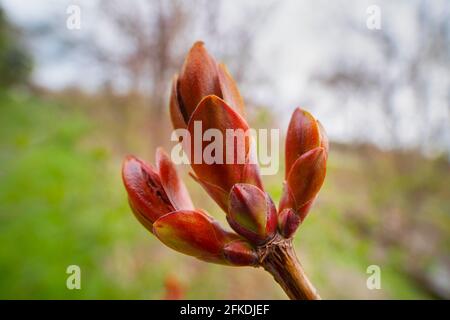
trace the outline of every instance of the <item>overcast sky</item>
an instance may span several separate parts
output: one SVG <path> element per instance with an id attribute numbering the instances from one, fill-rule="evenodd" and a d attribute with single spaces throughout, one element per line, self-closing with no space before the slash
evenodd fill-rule
<path id="1" fill-rule="evenodd" d="M 389 146 L 389 138 L 377 123 L 383 121 L 378 112 L 379 106 L 373 104 L 369 99 L 362 104 L 360 100 L 337 101 L 337 96 L 318 86 L 311 84 L 311 76 L 324 69 L 342 55 L 350 61 L 357 61 L 369 68 L 376 68 L 381 65 L 382 56 L 378 48 L 374 46 L 372 39 L 374 32 L 382 32 L 385 27 L 395 35 L 399 47 L 406 53 L 416 46 L 417 25 L 414 20 L 414 11 L 417 6 L 410 5 L 411 1 L 376 1 L 354 0 L 330 1 L 321 0 L 309 1 L 287 0 L 276 2 L 276 9 L 270 14 L 258 34 L 255 46 L 254 58 L 256 63 L 269 77 L 270 86 L 262 89 L 249 88 L 253 98 L 256 102 L 287 114 L 282 120 L 287 121 L 288 116 L 295 107 L 307 105 L 324 124 L 333 139 L 345 141 L 355 136 L 351 127 L 357 125 L 365 127 L 370 133 L 370 139 L 382 146 Z M 41 0 L 37 1 L 17 0 L 0 0 L 10 17 L 19 25 L 30 26 L 49 19 L 65 28 L 67 15 L 66 10 L 69 4 L 79 4 L 82 11 L 82 29 L 78 33 L 67 30 L 67 37 L 81 37 L 83 33 L 98 32 L 101 27 L 96 22 L 95 1 L 89 0 L 68 1 L 64 0 Z M 80 64 L 74 59 L 53 59 L 57 45 L 43 44 L 34 47 L 37 64 L 34 74 L 35 81 L 51 88 L 58 89 L 74 83 L 86 87 L 92 87 L 101 80 L 95 66 L 80 68 Z M 431 111 L 429 121 L 434 121 L 440 125 L 450 122 L 449 92 L 450 84 L 449 67 L 443 70 L 437 70 L 431 80 L 431 94 L 437 96 L 427 107 Z M 414 121 L 421 122 L 417 115 L 417 110 L 411 107 L 412 93 L 407 88 L 396 97 L 396 107 L 410 120 L 398 125 L 404 125 L 403 141 L 405 145 L 413 147 L 420 139 L 421 132 L 415 130 Z M 367 8 L 375 3 L 381 10 L 382 30 L 369 30 L 366 25 L 368 17 Z M 239 0 L 226 0 L 229 22 L 233 19 L 245 1 Z M 444 130 L 442 139 L 436 143 L 439 148 L 450 150 L 450 130 Z M 430 7 L 439 13 L 444 7 L 450 19 L 447 1 L 429 1 Z M 246 1 L 244 5 L 261 5 L 265 1 Z M 348 21 L 358 32 L 349 32 L 345 26 Z M 104 38 L 108 41 L 108 31 L 100 30 Z M 341 103 L 346 103 L 345 113 L 340 108 Z"/>

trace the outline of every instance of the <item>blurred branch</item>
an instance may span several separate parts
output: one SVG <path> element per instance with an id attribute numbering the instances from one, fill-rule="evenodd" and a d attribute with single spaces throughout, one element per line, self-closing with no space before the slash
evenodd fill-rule
<path id="1" fill-rule="evenodd" d="M 22 32 L 8 20 L 4 11 L 0 5 L 0 86 L 7 87 L 26 83 L 31 72 L 32 68 L 32 60 L 23 43 L 22 42 Z"/>
<path id="2" fill-rule="evenodd" d="M 382 61 L 373 66 L 365 60 L 355 61 L 355 57 L 351 55 L 340 55 L 332 63 L 329 70 L 316 75 L 311 78 L 337 94 L 342 93 L 356 97 L 364 104 L 370 96 L 379 106 L 379 111 L 384 120 L 382 124 L 389 135 L 392 147 L 402 147 L 404 121 L 409 121 L 409 126 L 414 126 L 415 130 L 420 130 L 420 146 L 429 147 L 430 141 L 444 141 L 446 135 L 442 132 L 449 132 L 448 126 L 433 118 L 433 107 L 432 85 L 435 75 L 434 70 L 441 70 L 448 75 L 450 71 L 450 31 L 448 15 L 450 11 L 450 6 L 448 2 L 440 6 L 432 7 L 425 1 L 410 2 L 413 7 L 414 33 L 413 47 L 403 48 L 402 35 L 396 30 L 393 22 L 387 18 L 388 7 L 382 7 L 383 13 L 383 26 L 381 30 L 371 31 L 361 25 L 361 20 L 354 20 L 346 15 L 340 17 L 342 26 L 355 35 L 373 43 L 382 57 Z M 409 106 L 412 113 L 420 113 L 420 122 L 414 124 L 410 122 L 411 117 L 404 114 L 397 100 L 400 93 L 406 89 L 410 89 L 415 99 L 415 103 Z M 446 80 L 441 83 L 450 86 L 450 81 Z M 354 127 L 358 130 L 366 130 L 366 127 L 360 128 Z M 445 91 L 450 92 L 450 87 L 446 87 Z M 358 131 L 355 135 L 364 134 Z"/>

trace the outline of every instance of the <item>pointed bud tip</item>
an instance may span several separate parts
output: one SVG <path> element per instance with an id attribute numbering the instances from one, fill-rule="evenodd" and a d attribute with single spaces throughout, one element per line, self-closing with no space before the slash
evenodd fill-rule
<path id="1" fill-rule="evenodd" d="M 194 43 L 192 47 L 203 47 L 205 45 L 204 41 L 200 40 L 198 40 L 195 42 Z"/>
<path id="2" fill-rule="evenodd" d="M 131 154 L 129 154 L 125 156 L 122 162 L 122 167 L 126 166 L 129 162 L 136 160 L 137 162 L 138 158 Z"/>
<path id="3" fill-rule="evenodd" d="M 293 113 L 298 115 L 300 113 L 304 115 L 307 115 L 312 117 L 312 114 L 309 112 L 304 108 L 299 106 L 300 107 L 296 107 Z"/>
<path id="4" fill-rule="evenodd" d="M 325 148 L 321 146 L 321 147 L 316 148 L 319 150 L 317 150 L 317 154 L 320 156 L 325 152 Z"/>
<path id="5" fill-rule="evenodd" d="M 164 149 L 163 147 L 159 146 L 156 149 L 155 156 L 156 162 L 157 164 L 161 161 L 160 160 L 170 159 L 167 153 Z"/>
<path id="6" fill-rule="evenodd" d="M 242 194 L 242 192 L 244 192 L 248 186 L 249 185 L 241 183 L 237 183 L 233 185 L 230 191 L 230 193 L 235 194 L 235 193 Z"/>
<path id="7" fill-rule="evenodd" d="M 301 220 L 297 213 L 293 210 L 293 209 L 289 208 L 281 211 L 278 217 L 278 224 L 280 232 L 283 236 L 283 237 L 288 238 L 292 237 L 301 223 Z"/>
<path id="8" fill-rule="evenodd" d="M 126 175 L 131 172 L 128 172 L 137 166 L 141 167 L 142 165 L 142 161 L 138 158 L 133 155 L 129 154 L 130 155 L 126 155 L 122 162 L 122 176 L 125 182 Z"/>
<path id="9" fill-rule="evenodd" d="M 199 105 L 204 104 L 210 103 L 211 104 L 216 104 L 225 103 L 225 101 L 216 95 L 212 94 L 211 94 L 204 97 L 200 100 Z"/>
<path id="10" fill-rule="evenodd" d="M 191 57 L 199 55 L 200 56 L 207 56 L 209 60 L 214 58 L 210 55 L 205 46 L 205 43 L 202 41 L 196 41 L 189 50 L 188 54 L 186 57 L 186 62 Z"/>

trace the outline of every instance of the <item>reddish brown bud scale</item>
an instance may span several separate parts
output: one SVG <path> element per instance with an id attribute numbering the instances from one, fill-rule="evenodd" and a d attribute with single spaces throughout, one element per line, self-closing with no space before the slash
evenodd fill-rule
<path id="1" fill-rule="evenodd" d="M 292 194 L 286 181 L 283 184 L 283 189 L 281 197 L 279 204 L 278 211 L 279 212 L 283 211 L 284 209 L 293 208 L 295 207 L 295 203 L 294 198 Z"/>
<path id="2" fill-rule="evenodd" d="M 320 189 L 325 178 L 326 170 L 326 154 L 323 148 L 319 147 L 309 151 L 298 158 L 292 167 L 289 175 L 287 181 L 295 202 L 296 209 L 301 207 L 309 201 L 313 199 Z"/>
<path id="3" fill-rule="evenodd" d="M 153 232 L 162 242 L 171 248 L 182 253 L 193 256 L 205 261 L 223 264 L 230 264 L 245 265 L 254 263 L 254 255 L 250 245 L 244 246 L 244 243 L 240 243 L 239 247 L 236 245 L 225 250 L 230 243 L 240 240 L 238 236 L 232 233 L 226 231 L 210 216 L 200 210 L 190 211 L 178 211 L 167 214 L 157 220 L 153 225 Z"/>
<path id="4" fill-rule="evenodd" d="M 326 153 L 326 154 L 328 158 L 329 148 L 329 142 L 328 137 L 324 128 L 320 122 L 321 121 L 317 121 L 317 122 L 319 129 L 321 140 L 321 145 L 319 146 L 323 147 Z"/>
<path id="5" fill-rule="evenodd" d="M 142 215 L 149 221 L 152 223 L 161 216 L 174 210 L 174 208 L 163 188 L 159 175 L 153 167 L 134 157 L 128 156 L 123 163 L 122 176 L 124 184 L 128 193 L 130 203 L 132 203 L 135 214 Z"/>
<path id="6" fill-rule="evenodd" d="M 309 211 L 314 203 L 315 197 L 314 198 L 306 203 L 302 206 L 297 208 L 296 211 L 301 221 L 302 222 L 303 222 L 309 212 Z"/>
<path id="7" fill-rule="evenodd" d="M 157 220 L 153 225 L 153 232 L 164 244 L 177 251 L 196 257 L 200 259 L 219 263 L 223 263 L 221 257 L 223 248 L 226 238 L 226 234 L 217 223 L 213 222 L 210 217 L 199 211 L 177 211 L 166 215 Z"/>
<path id="8" fill-rule="evenodd" d="M 228 192 L 227 192 L 218 186 L 215 185 L 200 179 L 192 173 L 188 173 L 196 182 L 200 184 L 203 188 L 216 203 L 222 208 L 224 212 L 227 212 L 228 208 Z"/>
<path id="9" fill-rule="evenodd" d="M 236 232 L 244 237 L 252 243 L 257 244 L 263 244 L 272 238 L 276 230 L 276 209 L 270 197 L 264 192 L 255 186 L 248 184 L 235 184 L 231 190 L 229 198 L 229 206 L 227 218 L 230 225 Z"/>
<path id="10" fill-rule="evenodd" d="M 257 187 L 263 191 L 264 191 L 264 187 L 261 178 L 259 170 L 259 167 L 256 156 L 254 153 L 254 150 L 250 149 L 246 159 L 246 163 L 243 170 L 241 180 L 243 182 L 257 186 Z"/>
<path id="11" fill-rule="evenodd" d="M 180 178 L 172 162 L 169 157 L 162 148 L 158 148 L 156 154 L 156 161 L 162 185 L 170 201 L 176 210 L 193 210 L 194 208 L 191 200 L 187 190 L 184 184 Z"/>
<path id="12" fill-rule="evenodd" d="M 238 156 L 246 158 L 250 148 L 250 139 L 247 134 L 245 137 L 243 148 L 239 148 L 237 143 L 227 148 L 227 141 L 223 141 L 222 146 L 222 156 L 219 160 L 223 163 L 218 163 L 208 164 L 203 157 L 203 151 L 210 142 L 208 141 L 202 141 L 202 149 L 195 150 L 195 143 L 191 143 L 191 148 L 190 152 L 191 158 L 191 165 L 198 178 L 218 186 L 228 192 L 235 183 L 245 182 L 241 180 L 245 166 L 245 161 L 238 162 Z M 240 130 L 245 133 L 249 128 L 245 120 L 221 99 L 215 96 L 207 96 L 201 101 L 196 110 L 192 115 L 188 125 L 188 129 L 191 135 L 192 139 L 198 139 L 198 133 L 203 137 L 204 132 L 211 129 L 215 129 L 220 131 L 222 137 L 226 137 L 226 133 L 227 129 Z M 227 164 L 227 154 L 230 150 L 233 152 L 232 159 L 232 163 Z M 195 132 L 195 126 L 196 122 L 201 123 L 201 132 Z M 195 163 L 198 158 L 201 163 Z"/>
<path id="13" fill-rule="evenodd" d="M 252 232 L 265 235 L 268 212 L 267 202 L 265 193 L 256 187 L 245 184 L 235 184 L 231 190 L 229 198 L 229 208 L 228 213 L 230 218 L 238 223 L 238 224 Z"/>
<path id="14" fill-rule="evenodd" d="M 186 128 L 189 118 L 188 114 L 186 112 L 184 105 L 179 97 L 179 87 L 178 76 L 174 76 L 172 84 L 170 100 L 169 105 L 170 115 L 172 123 L 175 129 Z"/>
<path id="15" fill-rule="evenodd" d="M 128 202 L 130 207 L 131 208 L 133 213 L 136 218 L 146 229 L 152 233 L 153 231 L 153 224 L 151 220 L 143 213 L 138 210 L 130 199 L 131 198 L 128 198 Z"/>
<path id="16" fill-rule="evenodd" d="M 243 99 L 239 92 L 239 91 L 235 82 L 228 71 L 228 70 L 224 64 L 219 64 L 218 69 L 218 77 L 222 95 L 221 97 L 240 114 L 244 117 L 244 112 L 245 108 Z"/>
<path id="17" fill-rule="evenodd" d="M 208 164 L 203 157 L 203 152 L 210 142 L 206 141 L 202 141 L 202 147 L 196 150 L 196 144 L 192 142 L 188 151 L 190 155 L 191 165 L 196 175 L 196 179 L 207 191 L 226 213 L 228 207 L 227 202 L 228 193 L 236 183 L 249 183 L 254 184 L 262 189 L 261 179 L 256 164 L 250 163 L 251 157 L 251 139 L 248 133 L 249 127 L 245 120 L 224 101 L 216 96 L 207 96 L 200 103 L 195 111 L 192 115 L 188 125 L 188 129 L 193 139 L 211 129 L 218 130 L 222 137 L 227 137 L 227 130 L 231 130 L 241 136 L 241 143 L 239 143 L 238 138 L 228 139 L 224 139 L 221 152 L 222 156 L 219 163 Z M 201 132 L 196 132 L 196 123 L 201 123 Z M 197 158 L 201 160 L 200 163 L 196 163 Z"/>
<path id="18" fill-rule="evenodd" d="M 256 265 L 258 261 L 258 257 L 256 252 L 252 246 L 248 242 L 241 240 L 235 240 L 225 245 L 223 252 L 225 259 L 231 264 L 237 266 L 245 266 Z"/>
<path id="19" fill-rule="evenodd" d="M 293 114 L 288 129 L 286 139 L 286 147 L 285 151 L 286 155 L 286 178 L 287 178 L 294 162 L 303 154 L 315 148 L 320 146 L 321 141 L 320 136 L 320 130 L 317 122 L 311 114 L 304 110 L 297 108 Z"/>
<path id="20" fill-rule="evenodd" d="M 292 237 L 299 226 L 301 222 L 301 220 L 298 214 L 292 209 L 285 209 L 279 213 L 278 220 L 278 224 L 279 230 L 283 237 L 288 238 Z"/>

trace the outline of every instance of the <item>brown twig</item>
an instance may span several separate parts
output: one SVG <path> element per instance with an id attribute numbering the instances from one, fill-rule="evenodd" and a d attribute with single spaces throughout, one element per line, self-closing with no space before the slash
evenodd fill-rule
<path id="1" fill-rule="evenodd" d="M 275 238 L 262 247 L 258 247 L 259 260 L 259 264 L 272 275 L 275 280 L 292 300 L 320 300 L 321 298 L 312 284 L 307 277 L 295 253 L 292 243 L 292 239 L 286 239 L 277 234 Z"/>

